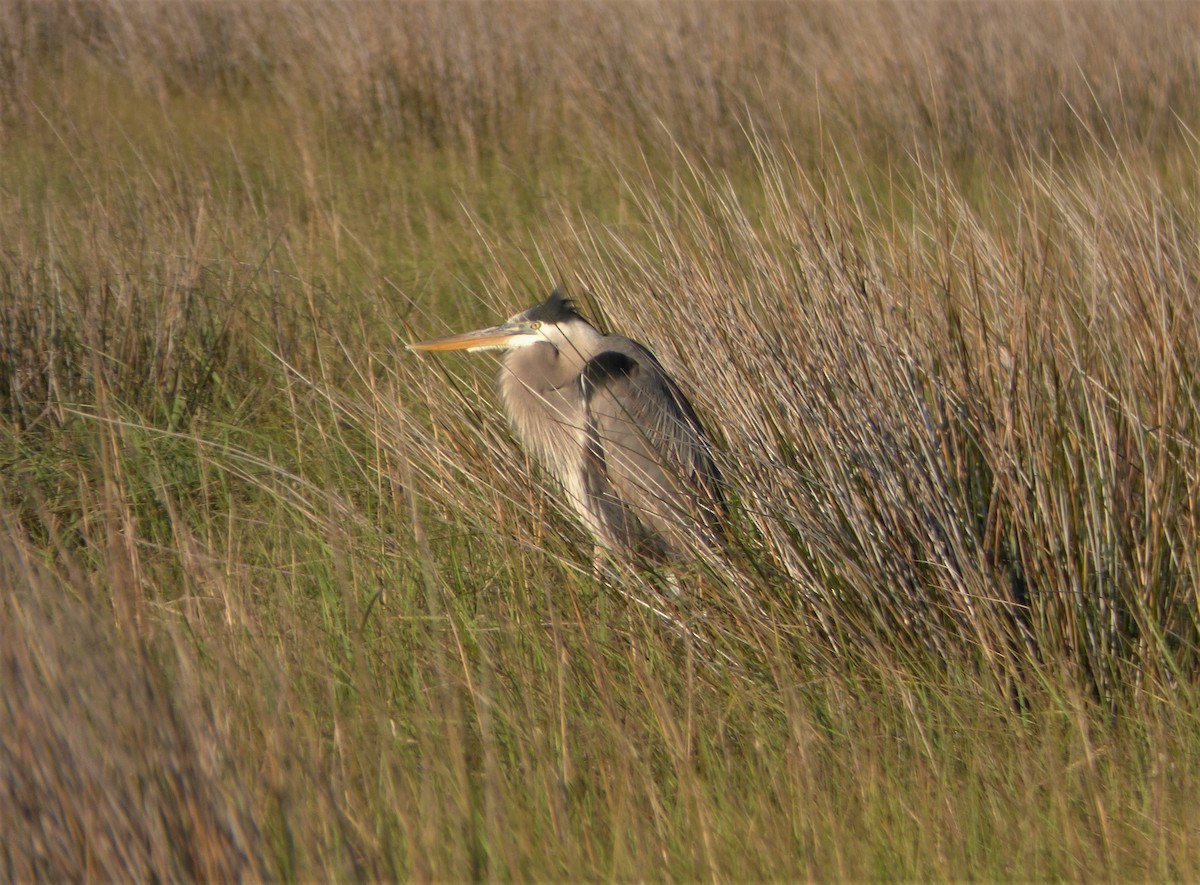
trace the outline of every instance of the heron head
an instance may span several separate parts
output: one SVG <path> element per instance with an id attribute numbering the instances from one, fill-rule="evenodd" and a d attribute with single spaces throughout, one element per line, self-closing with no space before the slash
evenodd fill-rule
<path id="1" fill-rule="evenodd" d="M 492 350 L 508 351 L 540 343 L 548 343 L 560 349 L 571 336 L 570 329 L 580 327 L 591 328 L 578 312 L 571 301 L 556 290 L 547 300 L 536 306 L 515 315 L 499 325 L 446 337 L 408 344 L 410 350 L 425 352 L 459 350 L 474 352 Z"/>

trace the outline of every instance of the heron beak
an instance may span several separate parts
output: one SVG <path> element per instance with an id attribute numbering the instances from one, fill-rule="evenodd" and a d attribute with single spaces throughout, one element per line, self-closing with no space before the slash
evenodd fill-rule
<path id="1" fill-rule="evenodd" d="M 408 344 L 408 349 L 423 352 L 461 350 L 476 351 L 506 349 L 515 341 L 531 334 L 531 330 L 524 324 L 516 323 L 505 323 L 498 326 L 441 338 Z"/>

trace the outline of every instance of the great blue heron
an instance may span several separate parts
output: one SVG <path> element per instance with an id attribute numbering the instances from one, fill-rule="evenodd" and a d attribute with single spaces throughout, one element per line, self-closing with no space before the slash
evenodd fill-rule
<path id="1" fill-rule="evenodd" d="M 661 562 L 679 557 L 698 542 L 712 544 L 725 511 L 720 473 L 713 460 L 708 437 L 688 400 L 649 350 L 629 338 L 601 333 L 581 316 L 574 304 L 556 290 L 547 300 L 495 327 L 408 345 L 416 351 L 504 350 L 498 388 L 514 429 L 528 450 L 559 480 L 587 528 L 606 548 L 642 561 Z"/>

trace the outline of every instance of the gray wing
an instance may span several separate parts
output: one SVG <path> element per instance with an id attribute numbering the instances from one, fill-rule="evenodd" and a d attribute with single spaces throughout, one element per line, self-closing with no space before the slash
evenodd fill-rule
<path id="1" fill-rule="evenodd" d="M 631 536 L 621 542 L 646 547 L 645 528 L 659 535 L 673 548 L 685 539 L 712 541 L 725 511 L 720 474 L 713 460 L 706 435 L 692 407 L 652 354 L 632 342 L 624 342 L 624 352 L 608 350 L 587 361 L 580 378 L 586 408 L 588 440 L 586 487 L 598 507 L 607 510 L 615 531 Z M 627 524 L 631 515 L 643 526 Z"/>

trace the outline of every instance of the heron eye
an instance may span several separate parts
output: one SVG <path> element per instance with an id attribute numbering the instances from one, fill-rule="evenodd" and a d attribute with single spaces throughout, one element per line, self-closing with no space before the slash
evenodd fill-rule
<path id="1" fill-rule="evenodd" d="M 536 331 L 542 327 L 543 323 L 540 321 L 535 321 L 531 324 L 531 328 Z"/>

